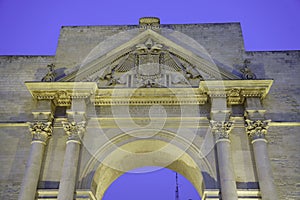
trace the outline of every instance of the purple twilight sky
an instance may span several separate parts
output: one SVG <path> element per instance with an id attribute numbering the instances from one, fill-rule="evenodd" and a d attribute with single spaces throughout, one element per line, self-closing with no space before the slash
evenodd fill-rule
<path id="1" fill-rule="evenodd" d="M 60 28 L 61 26 L 100 25 L 113 25 L 138 24 L 138 18 L 145 16 L 158 16 L 163 24 L 202 23 L 231 22 L 241 22 L 246 50 L 250 51 L 255 50 L 300 50 L 300 18 L 299 14 L 300 8 L 300 0 L 253 0 L 249 1 L 233 0 L 189 0 L 185 1 L 173 0 L 155 0 L 147 1 L 129 0 L 125 1 L 117 0 L 34 0 L 0 0 L 0 25 L 1 29 L 0 46 L 0 55 L 55 55 Z"/>
<path id="2" fill-rule="evenodd" d="M 134 0 L 39 0 L 0 0 L 0 55 L 55 55 L 60 30 L 61 26 L 100 25 L 115 25 L 138 24 L 138 18 L 146 16 L 155 16 L 160 18 L 162 24 L 207 23 L 230 22 L 240 22 L 245 40 L 245 47 L 247 51 L 300 50 L 300 0 L 251 0 L 246 1 L 238 0 L 179 0 L 152 0 L 146 1 Z M 151 173 L 137 175 L 133 174 L 124 175 L 113 183 L 105 195 L 104 200 L 115 200 L 120 199 L 141 200 L 171 200 L 175 199 L 175 172 L 164 169 Z M 199 200 L 197 194 L 191 184 L 179 175 L 180 200 Z"/>

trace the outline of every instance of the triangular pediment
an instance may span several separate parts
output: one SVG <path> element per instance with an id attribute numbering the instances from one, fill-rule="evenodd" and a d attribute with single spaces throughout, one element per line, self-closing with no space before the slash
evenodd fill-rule
<path id="1" fill-rule="evenodd" d="M 206 54 L 199 55 L 154 31 L 149 29 L 140 33 L 127 42 L 104 54 L 94 57 L 58 81 L 77 82 L 97 82 L 99 88 L 104 87 L 181 87 L 185 85 L 198 86 L 201 80 L 235 80 L 241 78 L 215 65 L 212 60 Z"/>

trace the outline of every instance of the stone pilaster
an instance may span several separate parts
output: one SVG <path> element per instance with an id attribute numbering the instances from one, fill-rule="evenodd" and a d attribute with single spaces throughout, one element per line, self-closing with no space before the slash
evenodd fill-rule
<path id="1" fill-rule="evenodd" d="M 248 135 L 251 139 L 251 143 L 253 144 L 253 150 L 255 159 L 256 167 L 259 183 L 259 185 L 262 197 L 263 200 L 278 200 L 276 188 L 274 182 L 271 166 L 269 159 L 267 148 L 267 141 L 265 137 L 267 133 L 267 128 L 268 130 L 270 120 L 251 120 L 247 119 L 245 120 L 246 124 L 246 131 Z"/>
<path id="2" fill-rule="evenodd" d="M 35 122 L 33 123 L 29 123 L 29 129 L 32 135 L 32 138 L 30 154 L 28 159 L 24 178 L 22 184 L 20 193 L 19 198 L 19 200 L 33 200 L 35 199 L 36 191 L 39 179 L 41 167 L 42 164 L 45 147 L 46 144 L 49 137 L 51 136 L 52 132 L 52 123 L 50 122 Z"/>
<path id="3" fill-rule="evenodd" d="M 220 178 L 221 188 L 221 195 L 223 200 L 238 200 L 237 190 L 236 186 L 235 175 L 233 166 L 232 161 L 231 149 L 229 135 L 232 128 L 232 122 L 228 121 L 217 121 L 211 120 L 210 123 L 211 130 L 214 135 L 216 139 L 217 151 Z"/>
<path id="4" fill-rule="evenodd" d="M 68 138 L 66 144 L 66 149 L 60 182 L 58 196 L 58 200 L 72 200 L 74 199 L 74 195 L 76 183 L 76 179 L 77 171 L 79 156 L 80 151 L 81 139 L 80 139 L 85 131 L 85 128 L 86 122 L 84 121 L 80 122 L 63 122 L 63 126 L 65 131 L 68 136 Z"/>

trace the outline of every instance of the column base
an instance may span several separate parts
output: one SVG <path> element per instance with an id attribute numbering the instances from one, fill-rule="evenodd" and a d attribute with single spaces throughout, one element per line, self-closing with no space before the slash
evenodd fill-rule
<path id="1" fill-rule="evenodd" d="M 52 200 L 50 199 L 56 200 L 58 196 L 58 189 L 41 189 L 37 191 L 38 198 L 36 199 L 40 200 L 45 199 Z M 88 190 L 82 190 L 78 189 L 77 191 L 76 189 L 76 200 L 96 200 L 96 198 L 92 191 Z"/>
<path id="2" fill-rule="evenodd" d="M 238 198 L 240 200 L 261 200 L 261 194 L 259 190 L 255 189 L 250 190 L 252 189 L 243 190 L 239 189 L 237 190 Z M 210 190 L 205 190 L 203 194 L 202 200 L 220 200 L 221 196 L 220 194 L 220 190 L 216 189 L 212 189 Z"/>

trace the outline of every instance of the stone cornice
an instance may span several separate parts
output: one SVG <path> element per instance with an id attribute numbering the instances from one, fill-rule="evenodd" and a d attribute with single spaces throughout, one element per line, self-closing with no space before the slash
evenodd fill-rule
<path id="1" fill-rule="evenodd" d="M 253 97 L 264 98 L 267 94 L 273 82 L 272 80 L 225 80 L 221 81 L 201 81 L 199 87 L 200 88 L 98 88 L 96 82 L 26 82 L 25 84 L 35 100 L 51 100 L 58 106 L 70 106 L 72 103 L 72 99 L 90 99 L 92 103 L 97 106 L 106 105 L 151 105 L 155 104 L 166 105 L 198 105 L 205 104 L 210 97 L 226 97 L 228 105 L 242 104 L 247 97 Z"/>
<path id="2" fill-rule="evenodd" d="M 263 99 L 268 93 L 272 85 L 273 81 L 274 80 L 225 80 L 221 81 L 204 81 L 200 82 L 199 88 L 201 88 L 205 93 L 211 97 L 226 97 L 227 99 L 227 103 L 231 105 L 238 104 L 240 104 L 244 102 L 245 98 L 250 97 L 257 97 Z"/>
<path id="3" fill-rule="evenodd" d="M 205 104 L 207 101 L 207 96 L 200 90 L 196 88 L 136 88 L 126 88 L 122 89 L 99 89 L 95 95 L 94 99 L 90 100 L 96 105 L 151 105 L 155 104 L 166 105 L 192 105 Z"/>
<path id="4" fill-rule="evenodd" d="M 53 100 L 54 104 L 58 106 L 70 106 L 72 102 L 72 99 L 86 99 L 88 98 L 95 93 L 97 87 L 96 83 L 92 82 L 25 82 L 25 84 L 34 99 L 39 100 Z"/>

